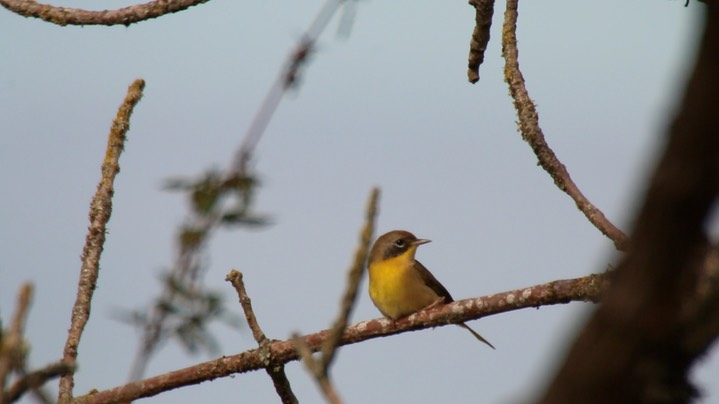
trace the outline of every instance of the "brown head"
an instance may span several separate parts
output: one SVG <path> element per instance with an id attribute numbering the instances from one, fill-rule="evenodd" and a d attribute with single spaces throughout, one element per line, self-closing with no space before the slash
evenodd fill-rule
<path id="1" fill-rule="evenodd" d="M 417 246 L 423 244 L 430 242 L 430 240 L 423 239 L 419 239 L 410 232 L 402 230 L 395 230 L 384 234 L 376 240 L 371 250 L 369 257 L 369 263 L 378 262 L 400 256 L 410 251 L 413 257 Z"/>

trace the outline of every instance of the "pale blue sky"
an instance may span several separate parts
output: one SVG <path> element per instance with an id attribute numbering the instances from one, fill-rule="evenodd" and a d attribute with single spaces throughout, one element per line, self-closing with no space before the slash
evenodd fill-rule
<path id="1" fill-rule="evenodd" d="M 614 259 L 612 246 L 553 184 L 516 130 L 516 117 L 503 80 L 499 38 L 504 4 L 498 2 L 492 38 L 477 86 L 466 82 L 466 57 L 475 14 L 466 2 L 367 1 L 359 2 L 352 34 L 347 41 L 335 38 L 336 21 L 322 38 L 297 92 L 284 99 L 257 151 L 255 166 L 263 182 L 258 194 L 257 211 L 272 215 L 275 224 L 262 230 L 221 232 L 211 241 L 207 284 L 235 302 L 235 291 L 223 280 L 231 268 L 242 270 L 259 319 L 269 338 L 285 339 L 294 331 L 313 332 L 331 324 L 356 243 L 368 193 L 373 184 L 382 187 L 378 232 L 402 228 L 434 241 L 417 254 L 458 300 L 604 270 Z M 137 345 L 136 331 L 110 318 L 115 308 L 134 308 L 148 303 L 160 290 L 157 274 L 173 261 L 173 235 L 187 212 L 184 198 L 160 189 L 167 177 L 196 175 L 211 167 L 226 167 L 285 57 L 323 4 L 323 0 L 261 2 L 214 0 L 181 13 L 127 27 L 60 27 L 0 11 L 0 73 L 0 291 L 2 318 L 9 318 L 19 284 L 32 279 L 37 289 L 26 333 L 32 346 L 32 367 L 60 358 L 74 298 L 90 200 L 97 183 L 108 129 L 129 84 L 139 76 L 147 81 L 144 96 L 132 117 L 92 314 L 80 348 L 76 393 L 123 384 Z M 640 193 L 693 55 L 700 4 L 684 8 L 683 1 L 555 1 L 521 2 L 518 27 L 520 62 L 548 141 L 587 196 L 626 231 Z M 590 306 L 579 303 L 504 314 L 469 323 L 498 348 L 490 351 L 457 327 L 445 327 L 375 340 L 341 349 L 331 375 L 346 402 L 467 403 L 516 403 L 528 398 L 549 376 Z M 153 398 L 148 402 L 278 402 L 270 380 L 263 371 L 191 386 Z M 154 375 L 211 358 L 186 356 L 176 345 L 166 346 L 152 362 L 147 375 Z M 698 368 L 697 379 L 711 403 L 719 398 L 719 360 L 716 350 Z M 298 363 L 290 363 L 286 371 L 301 402 L 320 402 L 317 388 Z M 223 354 L 234 354 L 256 346 L 249 331 L 217 327 Z M 364 288 L 352 321 L 379 317 Z M 90 2 L 66 1 L 63 6 L 87 7 Z M 108 8 L 132 3 L 109 1 L 102 4 Z"/>

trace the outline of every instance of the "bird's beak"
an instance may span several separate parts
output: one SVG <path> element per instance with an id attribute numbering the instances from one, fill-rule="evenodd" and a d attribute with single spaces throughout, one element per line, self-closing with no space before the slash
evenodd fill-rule
<path id="1" fill-rule="evenodd" d="M 418 239 L 410 243 L 414 246 L 416 246 L 424 244 L 431 242 L 431 240 L 425 239 Z"/>

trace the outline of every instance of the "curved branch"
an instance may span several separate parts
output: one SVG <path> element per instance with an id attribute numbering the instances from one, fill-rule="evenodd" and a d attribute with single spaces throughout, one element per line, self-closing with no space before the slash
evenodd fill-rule
<path id="1" fill-rule="evenodd" d="M 518 0 L 508 0 L 506 7 L 502 38 L 502 52 L 506 62 L 504 72 L 519 120 L 519 126 L 523 139 L 529 143 L 544 170 L 548 172 L 560 190 L 568 194 L 575 202 L 578 208 L 596 228 L 613 241 L 615 246 L 619 250 L 625 250 L 628 242 L 628 237 L 608 220 L 602 212 L 585 197 L 571 178 L 565 166 L 561 163 L 547 143 L 538 122 L 538 115 L 535 106 L 528 93 L 523 76 L 519 68 L 516 29 Z"/>
<path id="2" fill-rule="evenodd" d="M 540 306 L 568 303 L 574 301 L 588 301 L 597 302 L 606 285 L 605 274 L 598 274 L 576 279 L 561 280 L 483 297 L 462 300 L 446 305 L 437 306 L 396 321 L 392 321 L 384 318 L 365 321 L 347 328 L 338 345 L 348 345 L 371 339 L 417 330 L 459 323 L 495 314 L 526 308 L 536 308 Z M 78 404 L 95 403 L 126 402 L 145 397 L 153 396 L 165 391 L 239 373 L 267 368 L 267 357 L 260 348 L 206 362 L 139 381 L 78 397 L 73 402 Z M 275 365 L 281 365 L 299 358 L 295 343 L 291 340 L 275 341 L 270 344 L 271 359 Z M 324 343 L 330 336 L 331 329 L 300 337 L 313 353 L 321 350 Z"/>
<path id="3" fill-rule="evenodd" d="M 182 11 L 190 7 L 206 2 L 210 0 L 157 0 L 113 10 L 88 10 L 72 8 L 60 7 L 39 3 L 33 0 L 0 0 L 0 5 L 21 16 L 38 18 L 47 22 L 63 26 L 70 25 L 104 25 L 108 26 L 117 25 L 128 25 L 146 20 L 157 18 L 164 15 Z"/>

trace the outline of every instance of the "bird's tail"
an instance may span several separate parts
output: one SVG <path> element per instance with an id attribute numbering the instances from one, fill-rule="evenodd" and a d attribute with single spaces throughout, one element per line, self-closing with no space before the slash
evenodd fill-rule
<path id="1" fill-rule="evenodd" d="M 464 323 L 459 323 L 457 325 L 468 330 L 470 332 L 480 341 L 486 344 L 492 348 L 492 349 L 496 349 L 490 342 L 485 339 L 475 331 L 467 325 Z"/>

